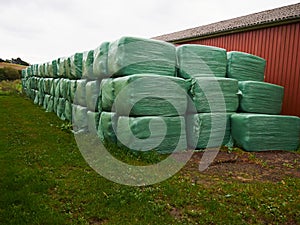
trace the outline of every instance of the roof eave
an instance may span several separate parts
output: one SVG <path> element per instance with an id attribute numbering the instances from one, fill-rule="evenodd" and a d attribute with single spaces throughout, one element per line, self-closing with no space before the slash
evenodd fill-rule
<path id="1" fill-rule="evenodd" d="M 279 20 L 277 20 L 269 22 L 262 23 L 240 27 L 234 28 L 232 29 L 219 31 L 202 35 L 198 35 L 185 38 L 170 40 L 165 40 L 167 41 L 176 44 L 198 40 L 199 40 L 216 37 L 231 34 L 237 33 L 254 30 L 272 27 L 288 24 L 300 22 L 300 17 L 294 17 L 292 18 L 287 18 L 284 20 L 277 21 Z"/>

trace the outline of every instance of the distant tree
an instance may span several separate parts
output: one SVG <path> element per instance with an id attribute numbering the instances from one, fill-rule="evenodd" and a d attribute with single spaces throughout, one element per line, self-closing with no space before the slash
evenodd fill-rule
<path id="1" fill-rule="evenodd" d="M 6 62 L 1 58 L 0 58 L 0 62 Z"/>

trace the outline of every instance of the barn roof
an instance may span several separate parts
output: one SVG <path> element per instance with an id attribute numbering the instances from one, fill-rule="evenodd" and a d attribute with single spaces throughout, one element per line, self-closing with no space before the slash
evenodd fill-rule
<path id="1" fill-rule="evenodd" d="M 260 12 L 223 21 L 193 28 L 180 31 L 155 37 L 153 39 L 161 40 L 166 41 L 177 43 L 193 39 L 203 38 L 207 36 L 214 36 L 221 35 L 225 33 L 231 33 L 238 32 L 241 30 L 257 29 L 258 27 L 262 27 L 273 26 L 279 24 L 289 23 L 293 21 L 300 21 L 300 3 L 295 4 Z"/>

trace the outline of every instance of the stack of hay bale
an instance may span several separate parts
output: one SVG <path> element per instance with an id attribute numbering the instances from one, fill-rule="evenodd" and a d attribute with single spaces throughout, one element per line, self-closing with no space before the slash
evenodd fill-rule
<path id="1" fill-rule="evenodd" d="M 228 60 L 227 73 L 228 77 L 237 79 L 239 82 L 239 88 L 241 92 L 240 97 L 239 111 L 240 113 L 232 115 L 232 135 L 236 145 L 239 146 L 248 151 L 277 150 L 296 150 L 299 143 L 299 139 L 300 121 L 298 117 L 294 116 L 284 116 L 278 115 L 281 111 L 282 101 L 284 92 L 284 88 L 280 86 L 264 82 L 265 60 L 259 57 L 251 55 L 246 53 L 233 51 L 234 52 L 228 52 Z"/>
<path id="2" fill-rule="evenodd" d="M 31 65 L 22 71 L 22 83 L 24 92 L 37 104 L 43 106 L 47 112 L 55 112 L 59 118 L 73 122 L 73 129 L 77 132 L 89 132 L 97 135 L 103 141 L 116 143 L 120 146 L 125 146 L 133 150 L 145 151 L 153 149 L 162 153 L 168 153 L 189 148 L 200 149 L 222 146 L 232 141 L 237 145 L 248 151 L 257 150 L 295 150 L 299 143 L 300 118 L 291 116 L 280 116 L 283 93 L 283 87 L 263 82 L 264 76 L 265 60 L 250 54 L 239 52 L 226 52 L 226 49 L 200 45 L 184 45 L 176 47 L 170 43 L 154 40 L 130 37 L 124 37 L 110 43 L 105 42 L 95 49 L 82 53 L 77 53 L 70 57 L 63 57 L 53 61 L 37 65 Z"/>

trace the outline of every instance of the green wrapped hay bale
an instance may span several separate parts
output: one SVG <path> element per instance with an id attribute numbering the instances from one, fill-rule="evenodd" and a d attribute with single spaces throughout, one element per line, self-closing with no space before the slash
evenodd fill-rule
<path id="1" fill-rule="evenodd" d="M 93 134 L 97 134 L 98 124 L 99 124 L 100 114 L 101 113 L 97 112 L 88 111 L 87 114 L 87 118 L 88 128 L 89 132 Z"/>
<path id="2" fill-rule="evenodd" d="M 70 79 L 81 79 L 82 75 L 82 65 L 83 53 L 75 53 L 74 55 L 70 57 Z"/>
<path id="3" fill-rule="evenodd" d="M 113 85 L 115 93 L 115 106 L 116 112 L 120 115 L 145 116 L 171 116 L 184 115 L 187 109 L 187 94 L 190 84 L 183 79 L 175 77 L 169 77 L 150 74 L 140 74 L 138 75 L 134 75 L 123 77 L 113 79 Z"/>
<path id="4" fill-rule="evenodd" d="M 264 81 L 264 74 L 266 62 L 266 60 L 257 56 L 250 54 L 242 52 L 234 51 L 232 51 L 227 53 L 227 75 L 229 78 L 233 78 L 238 80 L 239 81 Z"/>
<path id="5" fill-rule="evenodd" d="M 48 104 L 48 103 L 50 99 L 50 95 L 46 94 L 44 97 L 42 106 L 46 111 Z"/>
<path id="6" fill-rule="evenodd" d="M 56 88 L 59 84 L 60 79 L 52 79 L 52 83 L 50 91 L 50 95 L 57 97 L 59 97 L 55 95 Z"/>
<path id="7" fill-rule="evenodd" d="M 66 77 L 65 62 L 66 58 L 64 57 L 60 57 L 57 62 L 58 64 L 58 77 Z M 66 62 L 67 64 L 67 61 Z"/>
<path id="8" fill-rule="evenodd" d="M 44 68 L 44 64 L 39 64 L 38 67 L 38 76 L 43 77 L 45 77 Z"/>
<path id="9" fill-rule="evenodd" d="M 63 98 L 59 98 L 58 102 L 57 109 L 56 113 L 58 117 L 62 120 L 65 120 L 66 119 L 65 114 L 65 99 Z"/>
<path id="10" fill-rule="evenodd" d="M 54 97 L 53 100 L 53 109 L 54 113 L 57 113 L 57 109 L 59 104 L 59 98 L 58 97 Z"/>
<path id="11" fill-rule="evenodd" d="M 88 131 L 87 114 L 87 109 L 88 108 L 77 105 L 73 105 L 72 110 L 72 116 L 73 130 L 76 132 L 84 132 Z"/>
<path id="12" fill-rule="evenodd" d="M 74 103 L 78 105 L 80 105 L 86 107 L 86 88 L 87 80 L 83 79 L 79 80 L 77 80 L 77 85 L 76 92 L 74 98 Z"/>
<path id="13" fill-rule="evenodd" d="M 115 92 L 113 84 L 114 79 L 110 78 L 106 79 L 104 79 L 101 81 L 100 88 L 99 100 L 98 109 L 99 112 L 104 111 L 110 112 L 111 111 L 115 111 L 112 108 L 114 102 L 115 96 Z"/>
<path id="14" fill-rule="evenodd" d="M 144 151 L 155 150 L 161 153 L 171 153 L 174 151 L 181 151 L 187 149 L 186 136 L 185 125 L 185 121 L 184 117 L 158 117 L 154 116 L 136 117 L 127 117 L 121 116 L 118 120 L 117 129 L 118 145 L 126 147 L 132 150 L 139 151 Z"/>
<path id="15" fill-rule="evenodd" d="M 64 113 L 66 120 L 70 121 L 71 123 L 72 121 L 72 104 L 69 100 L 65 100 L 65 109 Z"/>
<path id="16" fill-rule="evenodd" d="M 230 118 L 233 113 L 201 113 L 199 114 L 195 114 L 187 115 L 186 119 L 187 141 L 189 147 L 197 149 L 201 149 L 219 147 L 227 144 L 230 140 L 231 135 L 230 132 L 231 131 L 230 124 Z"/>
<path id="17" fill-rule="evenodd" d="M 59 67 L 63 69 L 61 70 L 64 70 L 65 77 L 70 79 L 72 78 L 71 73 L 71 59 L 70 57 L 66 57 L 65 59 L 64 57 L 63 64 L 64 66 L 63 67 L 61 66 Z M 63 73 L 63 71 L 60 71 L 60 73 Z"/>
<path id="18" fill-rule="evenodd" d="M 59 84 L 60 90 L 60 96 L 66 99 L 67 99 L 67 98 L 69 94 L 69 80 L 67 79 L 62 78 L 61 80 L 60 78 L 60 86 Z"/>
<path id="19" fill-rule="evenodd" d="M 53 69 L 52 62 L 48 62 L 46 68 L 47 66 L 47 71 L 48 77 L 54 78 Z"/>
<path id="20" fill-rule="evenodd" d="M 90 50 L 83 53 L 82 70 L 82 77 L 85 79 L 93 79 L 93 68 L 94 54 L 94 50 Z"/>
<path id="21" fill-rule="evenodd" d="M 58 71 L 58 64 L 57 60 L 54 60 L 51 62 L 52 64 L 53 77 L 58 77 L 59 72 Z"/>
<path id="22" fill-rule="evenodd" d="M 67 99 L 73 103 L 74 101 L 76 91 L 77 87 L 77 80 L 70 80 L 68 81 L 69 85 L 68 83 L 69 90 L 68 97 Z"/>
<path id="23" fill-rule="evenodd" d="M 201 113 L 212 112 L 234 112 L 237 110 L 239 102 L 238 95 L 238 81 L 234 79 L 224 78 L 213 78 L 207 77 L 205 78 L 199 78 L 193 79 L 190 91 L 190 95 L 192 100 L 193 107 L 189 107 L 189 111 L 193 111 L 195 107 L 197 112 L 203 112 Z"/>
<path id="24" fill-rule="evenodd" d="M 186 79 L 190 78 L 205 77 L 225 77 L 226 75 L 227 57 L 226 50 L 222 48 L 217 48 L 217 47 L 201 45 L 191 44 L 186 44 L 177 47 L 176 50 L 177 54 L 178 68 L 178 76 Z"/>
<path id="25" fill-rule="evenodd" d="M 233 114 L 231 117 L 231 122 L 232 136 L 234 140 L 236 146 L 242 147 L 245 151 L 255 151 L 278 150 L 297 150 L 299 145 L 300 123 L 300 118 L 295 116 L 268 115 L 266 114 L 255 114 L 241 113 L 239 114 Z"/>
<path id="26" fill-rule="evenodd" d="M 45 93 L 47 94 L 51 94 L 51 89 L 53 81 L 53 79 L 51 78 L 45 78 L 44 81 L 44 87 L 43 88 Z"/>
<path id="27" fill-rule="evenodd" d="M 58 98 L 60 98 L 62 96 L 60 92 L 61 88 L 60 89 L 61 83 L 61 79 L 58 79 L 58 83 L 57 81 L 55 88 L 55 92 L 54 96 Z"/>
<path id="28" fill-rule="evenodd" d="M 109 42 L 103 42 L 100 46 L 95 49 L 94 52 L 93 59 L 94 57 L 93 66 L 93 73 L 91 74 L 89 74 L 93 76 L 89 76 L 89 79 L 99 79 L 108 77 L 109 73 L 108 72 L 108 60 Z"/>
<path id="29" fill-rule="evenodd" d="M 32 67 L 30 66 L 29 65 L 26 69 L 27 74 L 29 77 L 32 76 Z"/>
<path id="30" fill-rule="evenodd" d="M 48 103 L 46 108 L 46 112 L 54 112 L 54 107 L 53 109 L 54 105 L 54 97 L 50 95 L 49 94 Z"/>
<path id="31" fill-rule="evenodd" d="M 97 79 L 97 81 L 90 81 L 86 83 L 86 103 L 88 110 L 95 112 L 98 111 L 98 105 L 100 89 L 100 83 Z"/>
<path id="32" fill-rule="evenodd" d="M 108 112 L 101 112 L 99 121 L 98 130 L 97 134 L 102 142 L 108 142 L 117 143 L 116 131 L 117 123 L 117 117 L 116 113 Z"/>
<path id="33" fill-rule="evenodd" d="M 251 81 L 243 81 L 239 83 L 239 88 L 241 92 L 239 110 L 243 112 L 255 113 L 270 114 L 280 114 L 281 110 L 284 91 L 284 87 L 276 85 L 263 82 Z"/>
<path id="34" fill-rule="evenodd" d="M 123 37 L 118 40 L 110 44 L 109 48 L 108 59 L 108 71 L 113 77 L 144 73 L 150 73 L 168 76 L 175 76 L 176 60 L 176 49 L 174 45 L 166 42 L 151 39 L 147 39 L 131 37 Z"/>

